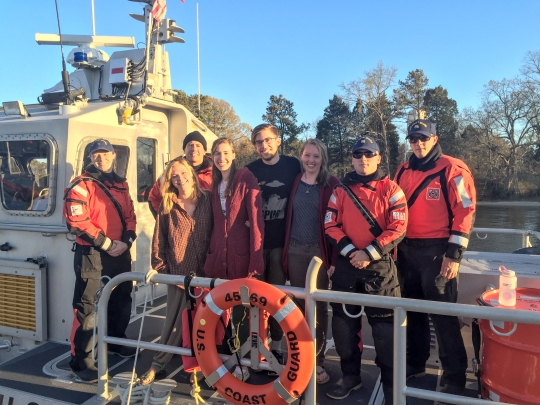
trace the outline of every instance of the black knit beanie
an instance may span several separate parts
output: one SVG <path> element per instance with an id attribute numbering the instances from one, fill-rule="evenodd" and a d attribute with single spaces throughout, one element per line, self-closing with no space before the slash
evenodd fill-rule
<path id="1" fill-rule="evenodd" d="M 191 141 L 197 141 L 201 143 L 202 144 L 205 151 L 207 150 L 207 142 L 203 135 L 199 132 L 198 131 L 194 131 L 190 133 L 184 138 L 183 145 L 183 150 L 185 150 L 187 144 Z"/>

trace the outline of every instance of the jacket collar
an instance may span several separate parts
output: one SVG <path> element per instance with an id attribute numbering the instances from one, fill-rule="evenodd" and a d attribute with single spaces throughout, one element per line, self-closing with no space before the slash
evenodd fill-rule
<path id="1" fill-rule="evenodd" d="M 90 176 L 101 182 L 109 182 L 110 184 L 112 178 L 114 183 L 122 183 L 126 181 L 126 179 L 118 175 L 114 171 L 109 174 L 103 172 L 96 168 L 94 164 L 91 164 L 86 167 L 85 172 Z"/>
<path id="2" fill-rule="evenodd" d="M 377 171 L 370 175 L 366 176 L 359 175 L 356 171 L 351 172 L 347 174 L 343 180 L 343 184 L 366 184 L 372 181 L 378 181 L 383 179 L 388 176 L 378 167 Z"/>
<path id="3" fill-rule="evenodd" d="M 432 169 L 436 166 L 436 162 L 442 155 L 442 150 L 441 146 L 437 142 L 427 156 L 421 159 L 417 158 L 416 155 L 412 154 L 409 160 L 409 168 L 420 171 L 425 172 Z"/>
<path id="4" fill-rule="evenodd" d="M 196 168 L 196 170 L 194 167 L 196 173 L 198 173 L 208 169 L 209 168 L 211 169 L 213 165 L 213 163 L 212 159 L 206 156 L 205 156 L 201 165 Z"/>

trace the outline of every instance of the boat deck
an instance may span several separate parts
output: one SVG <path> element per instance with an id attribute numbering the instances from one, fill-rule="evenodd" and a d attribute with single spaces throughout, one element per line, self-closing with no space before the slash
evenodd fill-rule
<path id="1" fill-rule="evenodd" d="M 28 404 L 32 402 L 38 405 L 67 404 L 85 405 L 94 403 L 97 392 L 97 384 L 86 384 L 78 382 L 68 365 L 70 354 L 68 345 L 49 342 L 0 366 L 0 404 L 4 405 L 3 398 L 14 398 L 10 405 Z M 379 370 L 374 363 L 375 353 L 373 349 L 369 323 L 364 318 L 363 323 L 364 353 L 362 363 L 362 376 L 363 386 L 341 402 L 349 404 L 376 405 L 382 404 L 382 394 L 377 394 Z M 170 378 L 176 381 L 177 385 L 172 394 L 170 404 L 196 404 L 195 400 L 189 395 L 191 388 L 188 374 L 184 372 L 180 356 L 174 356 L 162 378 Z M 331 379 L 330 383 L 317 386 L 317 404 L 322 405 L 340 403 L 326 396 L 326 392 L 340 376 L 339 358 L 334 349 L 330 330 L 325 365 Z M 147 308 L 142 340 L 157 342 L 165 314 L 165 297 L 154 301 L 154 305 Z M 440 378 L 440 372 L 436 354 L 434 354 L 428 364 L 426 377 L 408 380 L 408 385 L 436 391 Z M 132 371 L 134 359 L 123 359 L 118 356 L 109 355 L 109 378 L 119 373 Z M 228 403 L 215 391 L 203 382 L 201 386 L 201 395 L 208 404 L 224 404 Z M 142 375 L 151 365 L 153 352 L 143 349 L 139 354 L 136 369 L 137 375 Z M 138 335 L 141 321 L 140 308 L 138 308 L 139 315 L 134 317 L 127 331 L 128 337 L 136 339 Z M 276 377 L 269 377 L 266 372 L 256 373 L 251 371 L 250 384 L 264 384 Z M 466 395 L 474 397 L 476 392 L 476 380 L 470 373 Z M 470 356 L 472 352 L 469 328 L 464 326 L 463 331 Z M 431 401 L 409 398 L 406 404 L 415 405 L 431 405 Z M 121 404 L 116 391 L 114 391 L 115 398 L 108 403 Z M 110 384 L 110 389 L 114 388 L 114 384 Z M 435 345 L 431 352 L 435 353 Z M 20 401 L 22 397 L 26 402 Z"/>

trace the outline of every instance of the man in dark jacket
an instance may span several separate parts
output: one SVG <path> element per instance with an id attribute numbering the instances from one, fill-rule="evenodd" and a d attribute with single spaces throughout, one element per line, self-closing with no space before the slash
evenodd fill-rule
<path id="1" fill-rule="evenodd" d="M 119 176 L 113 170 L 116 154 L 110 142 L 101 138 L 91 144 L 89 150 L 92 163 L 86 168 L 84 173 L 73 180 L 68 186 L 65 194 L 63 211 L 69 231 L 77 237 L 74 246 L 74 266 L 76 279 L 73 300 L 74 315 L 71 348 L 72 357 L 70 363 L 71 370 L 84 382 L 97 382 L 98 372 L 92 357 L 92 341 L 94 323 L 96 315 L 94 305 L 96 291 L 101 287 L 100 278 L 105 275 L 111 278 L 121 273 L 131 271 L 131 263 L 130 248 L 136 237 L 136 221 L 133 204 L 126 179 Z M 125 337 L 125 331 L 129 323 L 131 311 L 131 283 L 125 282 L 116 287 L 111 296 L 108 307 L 108 336 Z M 133 357 L 137 349 L 124 346 L 108 345 L 109 351 L 124 357 Z"/>

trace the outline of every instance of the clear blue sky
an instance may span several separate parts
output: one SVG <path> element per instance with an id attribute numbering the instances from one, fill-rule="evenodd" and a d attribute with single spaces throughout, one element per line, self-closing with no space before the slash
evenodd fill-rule
<path id="1" fill-rule="evenodd" d="M 431 87 L 443 85 L 461 109 L 478 105 L 483 87 L 486 82 L 516 76 L 527 51 L 540 50 L 540 0 L 455 0 L 449 1 L 321 0 L 199 0 L 202 93 L 229 101 L 243 121 L 253 126 L 260 123 L 270 95 L 282 94 L 294 103 L 300 122 L 311 123 L 321 116 L 332 95 L 340 92 L 339 84 L 356 79 L 381 62 L 398 68 L 398 78 L 403 80 L 411 69 L 423 69 Z M 0 29 L 2 39 L 0 71 L 0 101 L 20 100 L 26 103 L 34 103 L 37 96 L 60 80 L 61 61 L 59 46 L 38 46 L 34 40 L 34 33 L 57 33 L 54 0 L 21 0 L 0 15 Z M 197 92 L 197 62 L 196 57 L 195 0 L 168 0 L 168 16 L 187 31 L 182 36 L 187 44 L 167 44 L 172 68 L 173 87 L 192 94 Z M 143 24 L 132 19 L 127 13 L 141 13 L 142 4 L 123 0 L 95 0 L 97 35 L 134 35 L 137 41 L 144 41 Z M 63 34 L 91 34 L 90 0 L 58 0 Z M 110 56 L 115 49 L 108 48 Z"/>

